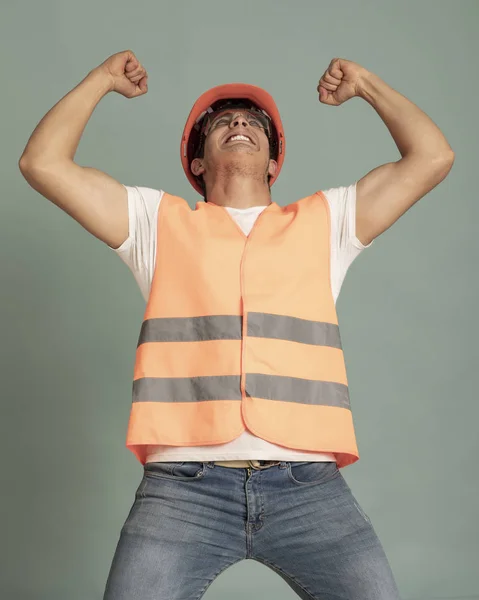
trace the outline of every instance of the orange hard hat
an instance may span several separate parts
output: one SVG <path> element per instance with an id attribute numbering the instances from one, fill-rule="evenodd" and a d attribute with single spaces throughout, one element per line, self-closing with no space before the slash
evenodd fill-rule
<path id="1" fill-rule="evenodd" d="M 203 190 L 198 179 L 191 171 L 190 166 L 201 140 L 201 126 L 203 118 L 209 113 L 216 111 L 227 101 L 250 104 L 266 115 L 271 124 L 270 146 L 272 157 L 277 162 L 278 167 L 274 176 L 270 176 L 269 186 L 275 182 L 281 170 L 285 155 L 285 140 L 282 122 L 275 102 L 270 94 L 261 88 L 253 85 L 241 83 L 230 83 L 211 88 L 199 97 L 191 110 L 185 125 L 181 141 L 181 160 L 185 174 L 196 191 L 203 196 Z"/>

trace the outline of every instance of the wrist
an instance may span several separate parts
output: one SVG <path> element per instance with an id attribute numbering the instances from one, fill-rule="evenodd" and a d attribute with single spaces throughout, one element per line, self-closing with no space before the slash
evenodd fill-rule
<path id="1" fill-rule="evenodd" d="M 98 87 L 99 91 L 105 95 L 110 92 L 114 90 L 114 80 L 113 76 L 109 73 L 101 66 L 99 66 L 90 71 L 87 77 L 89 80 L 94 81 Z"/>
<path id="2" fill-rule="evenodd" d="M 373 101 L 375 91 L 377 90 L 377 86 L 379 79 L 379 77 L 373 73 L 365 69 L 364 70 L 358 80 L 357 90 L 357 95 L 365 100 L 370 103 Z"/>

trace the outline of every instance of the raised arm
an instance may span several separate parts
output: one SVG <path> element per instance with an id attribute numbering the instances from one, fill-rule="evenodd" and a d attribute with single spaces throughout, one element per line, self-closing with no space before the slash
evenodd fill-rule
<path id="1" fill-rule="evenodd" d="M 440 129 L 419 107 L 388 85 L 376 75 L 368 71 L 356 63 L 341 59 L 334 59 L 319 82 L 320 101 L 326 104 L 337 106 L 355 95 L 365 100 L 376 110 L 394 139 L 402 158 L 394 162 L 388 162 L 372 170 L 358 181 L 356 191 L 356 235 L 365 246 L 387 229 L 414 204 L 436 186 L 447 176 L 454 162 L 454 153 Z"/>
<path id="2" fill-rule="evenodd" d="M 78 145 L 87 123 L 99 101 L 111 91 L 116 91 L 129 99 L 147 93 L 147 73 L 130 50 L 115 54 L 94 69 L 72 90 L 57 103 L 41 120 L 32 134 L 19 161 L 19 167 L 24 177 L 33 188 L 67 213 L 93 235 L 113 248 L 119 247 L 128 236 L 128 218 L 127 191 L 123 185 L 105 173 L 92 167 L 85 167 L 75 164 L 74 158 Z"/>

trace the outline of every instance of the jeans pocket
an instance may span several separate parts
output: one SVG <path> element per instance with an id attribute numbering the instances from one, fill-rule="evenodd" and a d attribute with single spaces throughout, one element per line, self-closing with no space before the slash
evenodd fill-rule
<path id="1" fill-rule="evenodd" d="M 146 479 L 145 474 L 143 474 L 142 478 L 139 484 L 135 493 L 135 499 L 139 499 L 144 497 L 144 490 L 146 486 L 147 482 L 147 477 Z"/>
<path id="2" fill-rule="evenodd" d="M 364 511 L 355 498 L 353 496 L 353 503 L 357 511 L 366 522 L 370 525 L 372 525 L 371 521 L 369 517 Z"/>
<path id="3" fill-rule="evenodd" d="M 173 480 L 181 481 L 196 480 L 203 478 L 205 474 L 206 470 L 205 464 L 202 462 L 191 461 L 181 462 L 176 461 L 174 462 L 149 462 L 144 464 L 144 476 L 147 478 Z"/>
<path id="4" fill-rule="evenodd" d="M 334 478 L 340 474 L 340 472 L 335 461 L 317 461 L 313 462 L 289 462 L 287 466 L 287 473 L 290 480 L 295 484 L 301 486 L 324 483 Z"/>

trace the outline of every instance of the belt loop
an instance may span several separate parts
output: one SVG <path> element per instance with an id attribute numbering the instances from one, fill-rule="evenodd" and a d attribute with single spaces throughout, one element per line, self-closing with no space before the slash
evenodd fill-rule
<path id="1" fill-rule="evenodd" d="M 265 465 L 259 464 L 260 465 L 253 467 L 259 470 L 263 470 L 270 467 L 279 465 L 280 466 L 282 464 L 281 461 L 263 461 L 269 463 L 270 464 L 263 464 Z M 260 463 L 262 462 L 260 461 L 256 461 Z"/>

